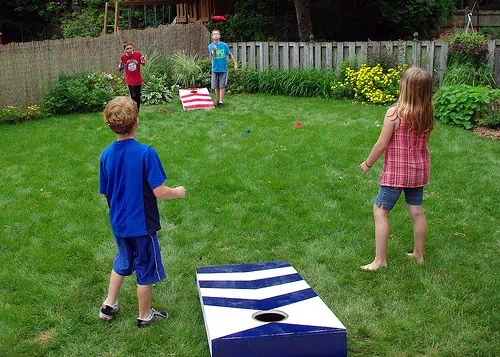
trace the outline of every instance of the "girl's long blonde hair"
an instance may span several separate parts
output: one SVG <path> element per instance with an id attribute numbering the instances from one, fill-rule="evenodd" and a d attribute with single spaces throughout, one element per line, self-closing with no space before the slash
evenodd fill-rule
<path id="1" fill-rule="evenodd" d="M 399 118 L 403 118 L 409 127 L 420 134 L 429 134 L 434 128 L 434 119 L 432 103 L 432 79 L 429 73 L 417 67 L 411 67 L 405 71 L 400 83 L 400 94 L 397 106 L 397 114 Z"/>

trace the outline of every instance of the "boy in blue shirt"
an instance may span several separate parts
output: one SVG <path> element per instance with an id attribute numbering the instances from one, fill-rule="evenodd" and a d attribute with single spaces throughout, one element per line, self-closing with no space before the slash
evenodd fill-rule
<path id="1" fill-rule="evenodd" d="M 217 107 L 221 108 L 224 106 L 223 101 L 228 78 L 227 57 L 228 55 L 234 63 L 234 69 L 236 72 L 238 68 L 237 63 L 228 46 L 225 42 L 220 41 L 221 35 L 219 29 L 214 29 L 212 32 L 212 36 L 213 42 L 208 47 L 212 63 L 212 89 L 216 91 Z"/>
<path id="2" fill-rule="evenodd" d="M 152 147 L 136 141 L 135 136 L 138 125 L 138 106 L 130 97 L 116 97 L 107 104 L 104 113 L 104 121 L 117 136 L 117 140 L 103 151 L 100 158 L 100 193 L 106 197 L 108 203 L 111 226 L 118 249 L 111 273 L 107 298 L 100 309 L 99 316 L 104 321 L 112 320 L 120 310 L 117 297 L 125 276 L 130 276 L 135 270 L 138 285 L 137 292 L 139 308 L 137 327 L 146 327 L 168 316 L 167 312 L 153 310 L 151 306 L 152 285 L 165 278 L 157 235 L 157 231 L 161 229 L 157 203 L 157 199 L 183 199 L 185 195 L 185 188 L 181 186 L 172 189 L 164 185 L 167 176 L 164 171 L 158 155 Z"/>

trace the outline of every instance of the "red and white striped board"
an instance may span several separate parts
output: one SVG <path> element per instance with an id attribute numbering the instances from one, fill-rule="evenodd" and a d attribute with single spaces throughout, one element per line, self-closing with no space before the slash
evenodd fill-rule
<path id="1" fill-rule="evenodd" d="M 212 99 L 207 88 L 189 88 L 185 89 L 180 89 L 179 94 L 183 107 L 184 111 L 199 109 L 211 109 L 215 107 Z"/>

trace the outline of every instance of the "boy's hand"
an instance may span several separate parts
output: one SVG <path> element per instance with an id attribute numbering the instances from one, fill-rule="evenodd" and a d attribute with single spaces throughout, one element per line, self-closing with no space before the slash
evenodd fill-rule
<path id="1" fill-rule="evenodd" d="M 238 66 L 235 62 L 234 67 L 234 71 L 238 71 Z"/>
<path id="2" fill-rule="evenodd" d="M 362 173 L 365 174 L 370 170 L 370 168 L 366 163 L 366 161 L 363 161 L 360 165 L 359 167 Z"/>
<path id="3" fill-rule="evenodd" d="M 176 193 L 178 198 L 180 199 L 184 199 L 185 198 L 186 190 L 183 186 L 179 186 L 175 188 Z"/>

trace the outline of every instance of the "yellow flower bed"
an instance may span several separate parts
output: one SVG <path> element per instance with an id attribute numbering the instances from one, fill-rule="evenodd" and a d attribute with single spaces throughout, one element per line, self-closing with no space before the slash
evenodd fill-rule
<path id="1" fill-rule="evenodd" d="M 381 65 L 370 66 L 363 64 L 359 70 L 354 70 L 350 68 L 346 68 L 346 73 L 344 81 L 338 83 L 332 87 L 332 91 L 339 87 L 351 87 L 354 91 L 354 95 L 355 99 L 365 102 L 376 104 L 384 104 L 393 103 L 398 100 L 399 92 L 399 82 L 402 74 L 408 67 L 406 64 L 393 68 L 388 69 L 385 73 Z"/>

